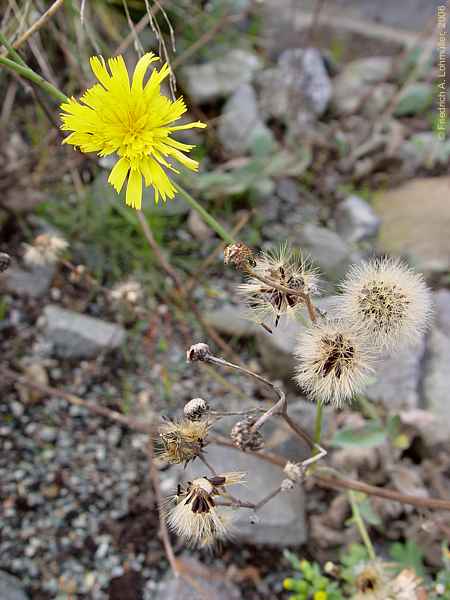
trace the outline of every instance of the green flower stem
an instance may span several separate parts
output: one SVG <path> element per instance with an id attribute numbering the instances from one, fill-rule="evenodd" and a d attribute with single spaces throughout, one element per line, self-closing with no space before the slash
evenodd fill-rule
<path id="1" fill-rule="evenodd" d="M 50 83 L 43 78 L 26 65 L 18 63 L 5 57 L 0 56 L 0 64 L 13 71 L 36 84 L 40 87 L 47 93 L 56 99 L 60 102 L 68 101 L 68 97 Z"/>
<path id="2" fill-rule="evenodd" d="M 174 182 L 174 184 L 177 190 L 183 197 L 190 207 L 194 209 L 211 228 L 228 244 L 236 243 L 233 238 L 208 211 L 201 206 L 187 191 L 178 184 Z"/>
<path id="3" fill-rule="evenodd" d="M 323 412 L 323 404 L 320 400 L 317 404 L 315 420 L 314 443 L 319 446 L 320 446 L 322 430 Z M 313 453 L 313 456 L 316 455 L 319 451 L 316 446 Z"/>
<path id="4" fill-rule="evenodd" d="M 5 46 L 8 52 L 7 55 L 8 56 L 12 57 L 13 60 L 18 63 L 25 67 L 26 67 L 26 63 L 25 62 L 19 54 L 13 47 L 8 40 L 3 34 L 0 30 L 0 43 Z"/>
<path id="5" fill-rule="evenodd" d="M 369 557 L 372 561 L 376 561 L 376 555 L 366 527 L 360 513 L 354 490 L 350 490 L 348 494 L 352 509 L 353 518 L 355 523 L 356 524 L 362 539 L 366 547 Z"/>

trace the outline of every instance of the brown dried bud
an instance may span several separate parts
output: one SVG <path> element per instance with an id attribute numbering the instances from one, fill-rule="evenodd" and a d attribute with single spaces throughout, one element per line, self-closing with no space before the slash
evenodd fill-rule
<path id="1" fill-rule="evenodd" d="M 209 405 L 204 399 L 200 398 L 194 398 L 187 403 L 184 407 L 184 414 L 187 419 L 191 421 L 199 421 L 203 416 L 209 412 Z"/>
<path id="2" fill-rule="evenodd" d="M 189 349 L 186 354 L 188 362 L 200 361 L 204 361 L 211 353 L 209 347 L 206 343 L 199 343 L 192 345 Z"/>
<path id="3" fill-rule="evenodd" d="M 8 253 L 0 252 L 0 273 L 5 271 L 10 267 L 11 263 L 11 258 Z"/>
<path id="4" fill-rule="evenodd" d="M 241 242 L 237 242 L 229 245 L 225 248 L 224 253 L 224 263 L 234 265 L 236 269 L 241 270 L 245 270 L 246 267 L 252 265 L 252 267 L 255 263 L 253 252 L 248 246 Z"/>
<path id="5" fill-rule="evenodd" d="M 256 420 L 253 418 L 247 418 L 247 419 L 237 422 L 232 429 L 230 433 L 230 437 L 234 445 L 244 451 L 250 450 L 251 451 L 256 451 L 261 450 L 264 446 L 264 439 L 261 433 L 257 430 L 251 430 Z"/>

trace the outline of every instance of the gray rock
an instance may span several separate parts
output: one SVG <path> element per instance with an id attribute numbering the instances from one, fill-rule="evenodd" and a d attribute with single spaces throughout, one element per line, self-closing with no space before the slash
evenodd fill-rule
<path id="1" fill-rule="evenodd" d="M 381 221 L 367 202 L 358 196 L 352 195 L 339 204 L 335 214 L 336 226 L 337 231 L 342 238 L 350 243 L 354 243 L 373 238 L 377 235 Z"/>
<path id="2" fill-rule="evenodd" d="M 23 589 L 19 580 L 15 577 L 3 571 L 0 571 L 0 596 L 1 600 L 28 600 L 28 597 L 25 593 Z"/>
<path id="3" fill-rule="evenodd" d="M 249 522 L 254 511 L 247 509 L 240 509 L 236 512 L 235 529 L 235 539 L 250 543 L 283 547 L 287 545 L 301 545 L 307 540 L 307 533 L 305 519 L 305 502 L 303 490 L 297 485 L 292 491 L 280 494 L 276 498 L 269 502 L 258 512 L 259 520 L 257 524 Z M 282 470 L 278 467 L 255 457 L 230 448 L 215 446 L 208 446 L 207 453 L 207 459 L 214 467 L 218 473 L 230 471 L 243 471 L 248 473 L 247 483 L 233 490 L 234 495 L 240 499 L 246 501 L 257 502 L 279 486 L 284 477 Z M 183 478 L 188 480 L 193 477 L 204 475 L 205 467 L 198 461 L 187 467 Z"/>
<path id="4" fill-rule="evenodd" d="M 114 349 L 119 347 L 125 339 L 125 332 L 123 328 L 115 324 L 63 309 L 54 305 L 49 305 L 44 308 L 45 328 L 45 337 L 52 345 L 54 353 L 61 358 L 91 358 L 103 351 Z"/>
<path id="5" fill-rule="evenodd" d="M 418 167 L 423 166 L 428 169 L 432 169 L 435 165 L 448 164 L 450 157 L 450 140 L 440 140 L 434 132 L 421 132 L 415 134 L 401 145 L 399 149 L 399 157 L 408 164 L 406 165 L 413 174 Z"/>
<path id="6" fill-rule="evenodd" d="M 374 88 L 374 84 L 379 84 L 385 80 L 390 74 L 392 70 L 392 57 L 372 57 L 353 61 L 345 66 L 342 72 L 334 79 L 333 94 L 331 104 L 334 111 L 338 114 L 350 114 L 358 110 L 362 102 Z"/>
<path id="7" fill-rule="evenodd" d="M 22 269 L 18 267 L 12 267 L 6 272 L 0 276 L 0 288 L 7 292 L 21 296 L 25 296 L 33 298 L 41 298 L 47 293 L 51 285 L 55 272 L 55 265 L 47 264 L 49 265 L 37 266 L 28 270 Z"/>
<path id="8" fill-rule="evenodd" d="M 206 323 L 221 333 L 234 337 L 249 337 L 255 334 L 260 328 L 259 326 L 247 318 L 247 311 L 243 305 L 225 304 L 220 307 L 206 312 L 203 317 Z"/>
<path id="9" fill-rule="evenodd" d="M 241 49 L 233 49 L 220 58 L 207 63 L 187 66 L 181 70 L 181 77 L 184 82 L 187 92 L 194 102 L 203 103 L 212 101 L 230 95 L 240 85 L 251 81 L 256 71 L 260 69 L 262 65 L 260 58 L 252 52 Z"/>
<path id="10" fill-rule="evenodd" d="M 242 596 L 236 585 L 224 578 L 214 577 L 212 571 L 206 566 L 191 557 L 182 557 L 182 561 L 188 566 L 190 574 L 198 586 L 194 587 L 184 578 L 176 578 L 171 574 L 158 586 L 154 600 L 179 600 L 181 597 L 184 600 L 198 600 L 201 598 L 208 598 L 208 600 L 241 600 Z"/>
<path id="11" fill-rule="evenodd" d="M 306 196 L 304 192 L 299 188 L 298 183 L 295 179 L 287 177 L 282 177 L 277 184 L 276 193 L 280 201 L 276 203 L 279 204 L 279 209 L 286 218 L 284 220 L 288 223 L 301 223 L 317 221 L 320 213 L 320 203 L 310 196 Z"/>
<path id="12" fill-rule="evenodd" d="M 298 48 L 287 50 L 280 56 L 277 67 L 264 72 L 259 79 L 261 87 L 261 96 L 260 100 L 263 113 L 268 117 L 274 117 L 283 120 L 291 130 L 298 130 L 303 126 L 313 123 L 317 117 L 321 116 L 326 110 L 331 97 L 332 90 L 331 83 L 325 68 L 319 50 L 312 48 L 303 49 Z"/>
<path id="13" fill-rule="evenodd" d="M 426 406 L 436 418 L 434 430 L 434 442 L 447 442 L 450 436 L 450 428 L 449 393 L 448 376 L 450 361 L 450 292 L 441 289 L 435 296 L 435 321 L 432 328 L 429 341 L 427 359 L 425 363 L 425 373 L 423 386 L 424 398 Z"/>
<path id="14" fill-rule="evenodd" d="M 275 141 L 272 133 L 268 127 L 263 123 L 259 115 L 257 101 L 255 92 L 252 86 L 248 84 L 242 84 L 234 93 L 225 104 L 218 131 L 218 137 L 225 149 L 230 155 L 239 156 L 244 154 L 252 148 L 260 139 L 264 139 L 269 144 L 275 145 Z"/>
<path id="15" fill-rule="evenodd" d="M 370 401 L 381 402 L 390 410 L 412 409 L 420 407 L 420 391 L 421 365 L 425 351 L 425 337 L 418 346 L 398 352 L 394 361 L 392 355 L 384 355 L 376 363 L 375 381 L 363 392 Z"/>
<path id="16" fill-rule="evenodd" d="M 359 261 L 359 256 L 352 252 L 351 247 L 339 237 L 337 233 L 324 227 L 312 224 L 305 224 L 298 232 L 296 236 L 295 243 L 305 252 L 309 254 L 313 260 L 320 268 L 330 281 L 335 282 L 341 280 L 351 263 Z"/>

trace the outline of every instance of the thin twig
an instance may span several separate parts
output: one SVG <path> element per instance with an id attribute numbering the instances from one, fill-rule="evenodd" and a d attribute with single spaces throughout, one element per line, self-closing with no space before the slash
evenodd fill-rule
<path id="1" fill-rule="evenodd" d="M 46 12 L 31 25 L 29 29 L 22 34 L 18 40 L 12 44 L 13 48 L 17 50 L 19 48 L 36 32 L 44 26 L 47 22 L 59 9 L 63 4 L 65 0 L 55 0 L 55 2 L 50 6 Z"/>

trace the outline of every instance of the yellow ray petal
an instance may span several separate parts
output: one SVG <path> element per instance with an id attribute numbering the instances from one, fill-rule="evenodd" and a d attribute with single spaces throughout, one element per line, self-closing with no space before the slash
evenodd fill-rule
<path id="1" fill-rule="evenodd" d="M 126 204 L 131 206 L 139 210 L 141 209 L 142 197 L 142 175 L 140 171 L 136 169 L 132 169 L 129 176 L 126 194 Z"/>
<path id="2" fill-rule="evenodd" d="M 106 64 L 104 58 L 101 56 L 95 56 L 90 58 L 90 62 L 91 68 L 94 74 L 97 78 L 100 83 L 108 90 L 111 78 L 106 68 Z"/>
<path id="3" fill-rule="evenodd" d="M 133 75 L 132 86 L 132 93 L 133 93 L 143 90 L 143 81 L 149 65 L 154 62 L 158 61 L 160 59 L 153 53 L 147 53 L 141 57 L 136 65 L 135 70 Z"/>
<path id="4" fill-rule="evenodd" d="M 130 170 L 130 164 L 128 159 L 122 157 L 114 166 L 108 178 L 108 182 L 115 188 L 119 194 L 121 190 L 129 170 Z"/>

